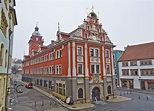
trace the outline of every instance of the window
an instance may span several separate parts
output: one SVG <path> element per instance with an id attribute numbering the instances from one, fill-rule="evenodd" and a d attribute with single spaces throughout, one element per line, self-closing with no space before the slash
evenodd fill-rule
<path id="1" fill-rule="evenodd" d="M 99 54 L 98 49 L 95 49 L 95 57 L 99 57 Z"/>
<path id="2" fill-rule="evenodd" d="M 83 98 L 83 90 L 84 89 L 80 88 L 78 90 L 78 98 Z"/>
<path id="3" fill-rule="evenodd" d="M 84 33 L 84 38 L 88 38 L 88 34 L 86 33 Z"/>
<path id="4" fill-rule="evenodd" d="M 44 87 L 47 87 L 48 81 L 46 80 L 44 80 Z"/>
<path id="5" fill-rule="evenodd" d="M 56 58 L 61 58 L 62 56 L 62 50 L 58 50 L 57 52 L 56 50 Z"/>
<path id="6" fill-rule="evenodd" d="M 8 51 L 6 49 L 5 54 L 5 69 L 7 67 L 8 59 Z"/>
<path id="7" fill-rule="evenodd" d="M 136 69 L 132 69 L 131 72 L 132 77 L 133 76 L 137 76 L 138 74 L 138 70 Z"/>
<path id="8" fill-rule="evenodd" d="M 62 67 L 63 66 L 60 65 L 56 66 L 56 74 L 62 74 Z"/>
<path id="9" fill-rule="evenodd" d="M 111 73 L 110 70 L 110 65 L 106 65 L 106 70 L 107 72 L 105 73 L 110 74 Z"/>
<path id="10" fill-rule="evenodd" d="M 82 47 L 78 47 L 78 52 L 77 52 L 80 57 L 82 54 Z"/>
<path id="11" fill-rule="evenodd" d="M 131 61 L 130 64 L 130 66 L 137 66 L 137 61 Z"/>
<path id="12" fill-rule="evenodd" d="M 103 41 L 103 37 L 100 37 L 100 41 Z"/>
<path id="13" fill-rule="evenodd" d="M 95 68 L 94 67 L 96 66 L 92 65 L 91 66 L 91 73 L 95 73 Z"/>
<path id="14" fill-rule="evenodd" d="M 106 58 L 110 58 L 110 54 L 109 50 L 106 50 Z"/>
<path id="15" fill-rule="evenodd" d="M 50 70 L 49 68 L 50 74 L 54 74 L 54 66 L 50 66 Z"/>
<path id="16" fill-rule="evenodd" d="M 42 86 L 42 80 L 40 80 L 40 86 Z"/>
<path id="17" fill-rule="evenodd" d="M 50 53 L 50 60 L 53 60 L 54 58 L 54 53 Z"/>
<path id="18" fill-rule="evenodd" d="M 94 54 L 94 49 L 90 49 L 90 56 L 92 56 L 93 58 Z"/>
<path id="19" fill-rule="evenodd" d="M 152 60 L 142 60 L 141 62 L 140 60 L 140 65 L 152 65 Z"/>
<path id="20" fill-rule="evenodd" d="M 3 62 L 4 49 L 4 45 L 2 44 L 1 43 L 0 55 L 0 66 L 2 66 Z"/>
<path id="21" fill-rule="evenodd" d="M 97 73 L 101 72 L 99 71 L 100 69 L 99 70 L 99 65 L 96 65 L 96 73 Z"/>
<path id="22" fill-rule="evenodd" d="M 96 74 L 100 73 L 100 65 L 98 64 L 92 64 L 91 67 L 91 72 L 92 74 Z"/>
<path id="23" fill-rule="evenodd" d="M 39 85 L 39 79 L 37 79 L 37 85 Z"/>
<path id="24" fill-rule="evenodd" d="M 123 67 L 128 66 L 128 62 L 122 62 L 122 65 Z"/>
<path id="25" fill-rule="evenodd" d="M 124 76 L 128 76 L 129 74 L 129 70 L 128 69 L 124 69 L 123 71 L 122 69 L 122 75 Z"/>
<path id="26" fill-rule="evenodd" d="M 82 70 L 82 64 L 78 64 L 78 74 L 82 74 L 83 73 Z"/>
<path id="27" fill-rule="evenodd" d="M 91 48 L 90 51 L 90 56 L 93 57 L 99 57 L 99 49 L 95 48 Z"/>

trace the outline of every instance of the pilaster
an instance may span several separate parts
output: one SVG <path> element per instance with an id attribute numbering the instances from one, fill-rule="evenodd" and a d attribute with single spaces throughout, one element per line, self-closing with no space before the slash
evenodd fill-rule
<path id="1" fill-rule="evenodd" d="M 88 69 L 88 62 L 87 57 L 88 59 L 87 50 L 87 46 L 86 42 L 84 46 L 85 52 L 85 76 L 88 77 L 89 76 Z"/>
<path id="2" fill-rule="evenodd" d="M 76 75 L 76 59 L 75 55 L 76 57 L 75 50 L 75 42 L 73 42 L 72 45 L 73 58 L 73 77 L 77 76 Z"/>
<path id="3" fill-rule="evenodd" d="M 71 70 L 70 63 L 71 65 L 70 60 L 70 42 L 68 42 L 68 77 L 72 76 L 71 75 Z"/>

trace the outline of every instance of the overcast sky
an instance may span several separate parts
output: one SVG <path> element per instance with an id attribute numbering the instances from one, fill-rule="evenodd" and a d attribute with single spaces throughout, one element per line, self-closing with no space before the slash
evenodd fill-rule
<path id="1" fill-rule="evenodd" d="M 150 42 L 154 41 L 154 0 L 16 0 L 16 12 L 18 24 L 15 28 L 14 39 L 13 54 L 13 58 L 19 58 L 23 59 L 24 52 L 28 55 L 28 42 L 33 32 L 37 22 L 38 22 L 39 31 L 45 40 L 44 44 L 47 45 L 50 43 L 51 39 L 56 40 L 56 36 L 57 26 L 58 22 L 60 22 L 60 30 L 64 32 L 69 32 L 73 30 L 83 23 L 84 18 L 86 18 L 86 12 L 89 12 L 93 4 L 94 7 L 94 12 L 99 16 L 99 20 L 102 24 L 112 42 L 116 45 L 115 49 L 123 50 L 125 46 L 143 43 Z M 88 10 L 86 11 L 86 7 Z"/>

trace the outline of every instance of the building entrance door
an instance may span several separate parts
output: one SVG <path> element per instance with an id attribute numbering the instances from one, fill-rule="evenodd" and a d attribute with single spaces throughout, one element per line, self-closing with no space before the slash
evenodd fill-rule
<path id="1" fill-rule="evenodd" d="M 145 82 L 143 81 L 141 81 L 141 89 L 144 90 L 145 90 Z"/>
<path id="2" fill-rule="evenodd" d="M 92 91 L 92 98 L 95 102 L 97 98 L 98 102 L 100 99 L 100 89 L 98 87 L 94 87 Z"/>

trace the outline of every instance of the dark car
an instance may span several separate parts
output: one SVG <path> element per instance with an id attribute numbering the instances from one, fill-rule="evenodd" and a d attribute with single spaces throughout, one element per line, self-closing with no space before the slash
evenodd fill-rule
<path id="1" fill-rule="evenodd" d="M 26 83 L 25 87 L 28 88 L 33 88 L 33 83 Z"/>

